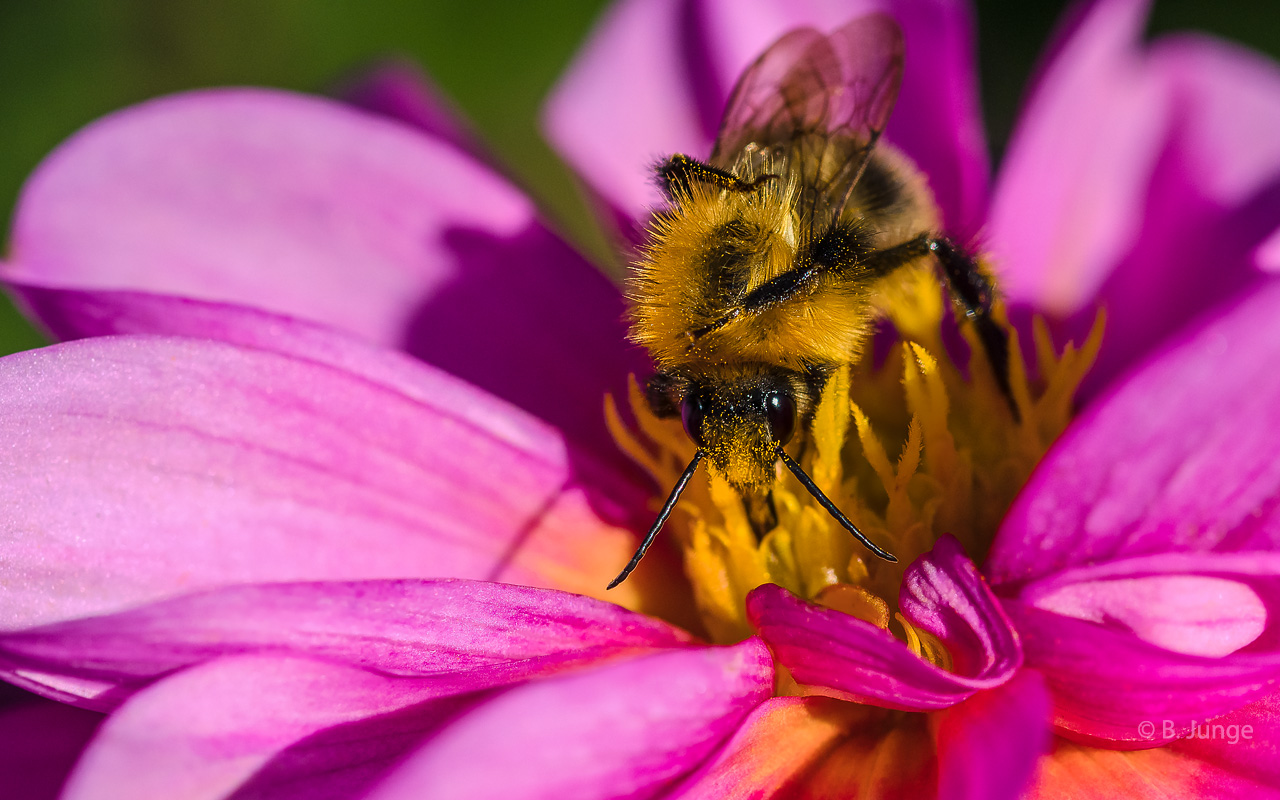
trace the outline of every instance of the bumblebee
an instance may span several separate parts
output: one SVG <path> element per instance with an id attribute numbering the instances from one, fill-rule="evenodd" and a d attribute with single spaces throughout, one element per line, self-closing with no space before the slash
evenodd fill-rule
<path id="1" fill-rule="evenodd" d="M 827 36 L 809 28 L 792 31 L 773 44 L 747 69 L 732 92 L 711 157 L 705 162 L 678 153 L 658 163 L 655 176 L 669 204 L 655 215 L 629 283 L 631 338 L 648 349 L 659 371 L 645 384 L 648 403 L 658 416 L 679 416 L 697 450 L 633 558 L 608 588 L 621 584 L 643 557 L 703 459 L 742 495 L 758 535 L 773 525 L 771 491 L 780 461 L 838 522 L 878 556 L 894 562 L 895 557 L 868 540 L 819 489 L 783 447 L 806 430 L 828 376 L 859 358 L 880 315 L 884 289 L 904 269 L 933 262 L 960 309 L 976 330 L 1008 398 L 1008 338 L 992 319 L 993 286 L 970 255 L 938 232 L 938 211 L 924 179 L 904 155 L 878 142 L 896 99 L 902 73 L 903 41 L 897 24 L 881 13 L 855 19 Z"/>

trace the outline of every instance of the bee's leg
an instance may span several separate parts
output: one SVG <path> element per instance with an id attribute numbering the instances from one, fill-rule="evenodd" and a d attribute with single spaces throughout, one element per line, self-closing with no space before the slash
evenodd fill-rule
<path id="1" fill-rule="evenodd" d="M 928 236 L 921 236 L 901 245 L 873 252 L 860 233 L 852 228 L 837 226 L 825 234 L 815 245 L 811 254 L 796 267 L 769 280 L 748 293 L 741 303 L 710 324 L 691 332 L 688 336 L 695 340 L 727 324 L 742 314 L 754 315 L 808 292 L 820 277 L 833 274 L 844 275 L 850 280 L 870 283 L 906 264 L 928 255 Z"/>
<path id="2" fill-rule="evenodd" d="M 940 265 L 949 291 L 964 307 L 966 316 L 973 324 L 990 362 L 998 385 L 1006 400 L 1015 421 L 1021 420 L 1021 416 L 1011 390 L 1009 372 L 1009 349 L 1007 333 L 994 321 L 991 311 L 995 296 L 994 288 L 989 278 L 981 272 L 975 259 L 946 238 L 922 234 L 902 244 L 872 253 L 861 262 L 862 267 L 881 277 L 928 254 L 934 255 Z"/>
<path id="3" fill-rule="evenodd" d="M 668 200 L 674 201 L 681 195 L 687 195 L 695 183 L 705 184 L 733 191 L 752 191 L 763 183 L 778 179 L 777 175 L 763 175 L 751 181 L 745 181 L 729 172 L 681 154 L 675 154 L 658 164 L 655 169 L 658 182 Z"/>
<path id="4" fill-rule="evenodd" d="M 1007 333 L 994 321 L 991 313 L 995 295 L 993 286 L 989 278 L 981 272 L 974 258 L 944 237 L 930 238 L 927 245 L 941 266 L 951 293 L 964 306 L 967 316 L 972 322 L 993 369 L 1000 389 L 1006 399 L 1015 421 L 1020 421 L 1020 413 L 1011 391 L 1009 371 L 1009 345 Z"/>
<path id="5" fill-rule="evenodd" d="M 748 493 L 743 495 L 743 501 L 746 512 L 757 541 L 762 540 L 766 534 L 777 526 L 777 512 L 771 490 L 760 493 Z"/>
<path id="6" fill-rule="evenodd" d="M 771 279 L 750 292 L 737 306 L 731 308 L 722 316 L 706 326 L 692 331 L 687 335 L 694 341 L 722 327 L 743 314 L 751 315 L 758 314 L 772 307 L 785 302 L 809 290 L 819 277 L 846 267 L 848 263 L 826 263 L 810 258 L 803 261 L 801 265 Z M 850 255 L 848 260 L 852 262 L 855 257 Z"/>

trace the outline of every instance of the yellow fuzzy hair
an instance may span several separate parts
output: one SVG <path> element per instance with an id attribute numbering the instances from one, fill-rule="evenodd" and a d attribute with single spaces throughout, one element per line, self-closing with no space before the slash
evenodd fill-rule
<path id="1" fill-rule="evenodd" d="M 691 333 L 719 321 L 742 295 L 795 267 L 797 253 L 810 245 L 806 221 L 798 209 L 801 190 L 795 172 L 784 167 L 776 173 L 791 177 L 764 182 L 752 191 L 725 190 L 707 183 L 693 183 L 666 211 L 655 214 L 649 229 L 648 242 L 633 270 L 629 286 L 632 340 L 647 348 L 661 369 L 702 369 L 737 362 L 761 362 L 799 371 L 812 364 L 838 364 L 856 361 L 880 311 L 876 305 L 879 286 L 821 278 L 809 294 L 755 314 L 740 316 L 695 340 Z M 738 225 L 754 232 L 757 248 L 736 297 L 726 295 L 725 287 L 714 285 L 703 266 L 710 246 L 726 225 Z M 921 226 L 936 217 L 927 190 L 913 165 L 891 149 L 883 148 L 875 155 L 910 188 L 911 211 L 889 229 L 868 230 L 880 247 L 894 244 L 929 228 Z M 769 163 L 757 168 L 745 157 L 734 171 L 744 182 L 771 172 Z M 844 219 L 857 219 L 856 203 L 846 213 Z"/>

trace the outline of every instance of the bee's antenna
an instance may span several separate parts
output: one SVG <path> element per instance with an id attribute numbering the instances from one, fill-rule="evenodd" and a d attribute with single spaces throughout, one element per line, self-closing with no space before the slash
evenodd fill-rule
<path id="1" fill-rule="evenodd" d="M 702 449 L 698 449 L 690 462 L 676 483 L 658 516 L 635 553 L 623 570 L 606 588 L 611 590 L 622 583 L 637 566 L 653 542 L 672 511 L 678 499 L 695 472 L 705 453 Z M 861 533 L 855 533 L 860 537 Z"/>
<path id="2" fill-rule="evenodd" d="M 836 506 L 816 485 L 797 463 L 787 455 L 780 445 L 776 452 L 781 460 L 800 482 L 827 511 L 837 521 L 860 542 L 878 556 L 888 561 L 897 563 L 898 559 L 887 551 L 870 541 Z"/>

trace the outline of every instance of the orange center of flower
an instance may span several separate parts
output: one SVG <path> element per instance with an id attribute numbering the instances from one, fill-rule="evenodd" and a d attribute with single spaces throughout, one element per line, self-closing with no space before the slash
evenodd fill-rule
<path id="1" fill-rule="evenodd" d="M 965 371 L 951 361 L 940 337 L 945 318 L 941 290 L 931 275 L 923 271 L 914 285 L 903 288 L 887 305 L 887 315 L 903 339 L 882 366 L 875 367 L 866 360 L 836 372 L 826 385 L 806 440 L 793 453 L 817 484 L 871 540 L 898 556 L 898 563 L 883 562 L 861 546 L 780 466 L 773 494 L 779 525 L 757 540 L 738 494 L 711 470 L 700 471 L 682 497 L 664 533 L 680 543 L 698 612 L 713 642 L 735 642 L 754 634 L 745 615 L 744 597 L 760 584 L 775 583 L 807 599 L 851 614 L 890 631 L 919 655 L 945 668 L 951 662 L 942 644 L 904 618 L 897 605 L 904 569 L 948 532 L 980 563 L 1014 497 L 1048 447 L 1069 423 L 1074 392 L 1096 356 L 1104 325 L 1101 313 L 1082 349 L 1069 344 L 1057 352 L 1041 319 L 1035 322 L 1035 368 L 1029 370 L 1011 329 L 1010 383 L 1022 419 L 1015 421 L 976 340 L 969 337 L 971 357 Z M 638 435 L 623 424 L 611 399 L 606 405 L 610 427 L 619 444 L 665 487 L 673 485 L 695 450 L 678 421 L 655 418 L 633 380 L 629 401 L 639 429 Z"/>

